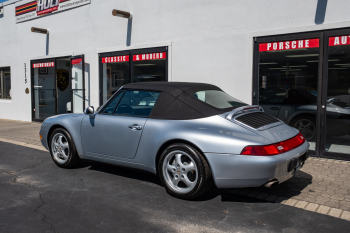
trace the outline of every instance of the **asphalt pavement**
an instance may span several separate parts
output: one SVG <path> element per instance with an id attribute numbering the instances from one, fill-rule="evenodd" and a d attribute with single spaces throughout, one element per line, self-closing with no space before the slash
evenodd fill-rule
<path id="1" fill-rule="evenodd" d="M 304 232 L 350 232 L 350 222 L 345 220 L 276 203 L 272 203 L 231 193 L 227 190 L 221 190 L 213 189 L 205 195 L 192 201 L 179 200 L 169 195 L 161 185 L 157 176 L 141 171 L 115 166 L 93 162 L 84 162 L 74 169 L 62 169 L 57 167 L 51 159 L 49 153 L 8 143 L 0 142 L 0 232 L 85 232 L 234 232 L 281 232 L 285 233 Z"/>

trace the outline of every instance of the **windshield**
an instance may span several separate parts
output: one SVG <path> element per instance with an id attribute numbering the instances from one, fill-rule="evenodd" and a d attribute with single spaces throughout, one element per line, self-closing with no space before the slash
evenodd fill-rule
<path id="1" fill-rule="evenodd" d="M 205 91 L 200 91 L 195 93 L 194 96 L 198 99 L 216 108 L 222 109 L 236 107 L 244 106 L 248 105 L 234 98 L 222 91 L 214 90 L 203 90 Z"/>

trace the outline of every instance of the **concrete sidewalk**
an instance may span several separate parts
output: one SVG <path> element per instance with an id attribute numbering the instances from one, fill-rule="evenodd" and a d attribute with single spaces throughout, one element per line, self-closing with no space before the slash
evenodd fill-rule
<path id="1" fill-rule="evenodd" d="M 268 189 L 263 187 L 244 189 L 232 189 L 231 192 L 234 193 L 280 203 L 315 212 L 328 215 L 339 218 L 345 219 L 350 221 L 350 183 L 348 179 L 350 178 L 350 162 L 337 160 L 313 158 L 309 158 L 303 168 L 297 172 L 295 176 L 289 180 L 273 188 Z M 0 141 L 3 141 L 42 150 L 47 150 L 41 144 L 39 137 L 40 123 L 35 123 L 16 121 L 4 120 L 0 120 Z"/>

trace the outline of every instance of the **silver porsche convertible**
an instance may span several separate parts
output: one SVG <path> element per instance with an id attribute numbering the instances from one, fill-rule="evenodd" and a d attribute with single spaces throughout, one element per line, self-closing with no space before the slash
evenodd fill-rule
<path id="1" fill-rule="evenodd" d="M 261 107 L 246 104 L 230 96 L 214 85 L 195 83 L 165 82 L 149 82 L 128 84 L 119 89 L 105 104 L 95 112 L 93 107 L 88 107 L 83 114 L 66 114 L 48 118 L 42 124 L 40 132 L 41 143 L 50 151 L 53 161 L 61 168 L 71 168 L 81 160 L 91 160 L 145 170 L 157 174 L 168 193 L 179 198 L 192 199 L 204 193 L 214 184 L 219 188 L 255 187 L 262 186 L 271 187 L 292 177 L 295 172 L 302 167 L 308 156 L 309 143 L 305 139 L 296 129 L 265 113 Z"/>

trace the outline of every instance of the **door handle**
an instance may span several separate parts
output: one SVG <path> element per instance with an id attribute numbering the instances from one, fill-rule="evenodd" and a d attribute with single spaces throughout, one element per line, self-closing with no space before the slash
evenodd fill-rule
<path id="1" fill-rule="evenodd" d="M 129 125 L 128 127 L 133 130 L 136 131 L 137 130 L 141 130 L 142 128 L 142 126 L 135 124 L 133 125 Z"/>
<path id="2" fill-rule="evenodd" d="M 277 107 L 272 107 L 269 109 L 274 110 L 279 110 L 281 108 Z"/>

